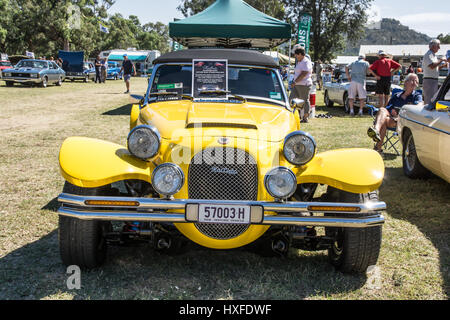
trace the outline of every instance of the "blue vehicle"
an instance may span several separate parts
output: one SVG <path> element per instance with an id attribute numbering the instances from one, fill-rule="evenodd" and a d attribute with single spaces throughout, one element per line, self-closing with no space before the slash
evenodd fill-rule
<path id="1" fill-rule="evenodd" d="M 31 84 L 37 84 L 45 88 L 50 82 L 55 84 L 60 87 L 66 76 L 65 72 L 53 61 L 30 59 L 23 59 L 17 63 L 17 65 L 13 68 L 2 70 L 2 80 L 6 82 L 6 86 L 10 87 L 14 85 L 14 83 Z"/>
<path id="2" fill-rule="evenodd" d="M 115 80 L 124 78 L 123 77 L 123 75 L 121 72 L 121 68 L 118 62 L 112 61 L 108 61 L 107 78 L 107 79 L 111 80 L 111 79 Z"/>
<path id="3" fill-rule="evenodd" d="M 66 73 L 66 79 L 70 79 L 72 81 L 78 80 L 82 80 L 85 82 L 89 82 L 89 80 L 95 80 L 95 69 L 93 63 L 89 62 L 84 62 L 84 51 L 76 52 L 71 52 L 59 50 L 58 56 L 64 61 L 62 67 Z"/>
<path id="4" fill-rule="evenodd" d="M 95 78 L 96 74 L 94 65 L 90 62 L 84 62 L 83 65 L 83 70 L 82 72 L 78 71 L 70 71 L 66 72 L 66 79 L 70 79 L 72 82 L 76 80 L 82 80 L 85 82 L 89 82 L 89 80 L 95 81 Z"/>

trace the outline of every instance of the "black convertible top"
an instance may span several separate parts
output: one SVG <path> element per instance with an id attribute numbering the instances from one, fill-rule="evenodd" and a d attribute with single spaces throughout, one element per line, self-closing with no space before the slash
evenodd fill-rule
<path id="1" fill-rule="evenodd" d="M 165 54 L 154 60 L 152 64 L 183 62 L 191 63 L 193 59 L 227 59 L 229 64 L 260 66 L 274 68 L 278 67 L 278 63 L 270 56 L 253 50 L 237 49 L 217 49 L 205 48 L 203 49 L 192 49 L 176 51 Z"/>

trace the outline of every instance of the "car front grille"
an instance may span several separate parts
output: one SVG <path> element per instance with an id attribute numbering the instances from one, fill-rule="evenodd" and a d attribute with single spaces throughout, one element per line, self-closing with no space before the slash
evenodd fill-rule
<path id="1" fill-rule="evenodd" d="M 16 74 L 12 74 L 15 75 L 17 77 L 25 78 L 29 78 L 30 76 L 30 74 L 28 73 L 18 73 Z"/>
<path id="2" fill-rule="evenodd" d="M 257 200 L 258 184 L 258 177 L 257 164 L 253 157 L 243 150 L 239 149 L 224 147 L 218 147 L 214 148 L 207 148 L 195 155 L 190 164 L 188 174 L 188 187 L 189 199 L 239 200 Z M 238 236 L 248 229 L 248 225 L 236 224 L 219 224 L 195 223 L 197 229 L 206 236 L 216 239 L 230 239 Z"/>

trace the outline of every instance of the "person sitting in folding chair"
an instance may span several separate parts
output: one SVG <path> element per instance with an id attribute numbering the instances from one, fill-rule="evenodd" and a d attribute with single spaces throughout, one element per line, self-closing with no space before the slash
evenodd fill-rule
<path id="1" fill-rule="evenodd" d="M 392 96 L 387 105 L 386 108 L 383 107 L 379 109 L 375 119 L 373 127 L 369 127 L 367 132 L 368 136 L 376 142 L 374 149 L 382 154 L 382 147 L 384 139 L 385 138 L 387 129 L 396 129 L 399 111 L 405 104 L 418 104 L 424 101 L 421 93 L 415 90 L 419 83 L 418 76 L 413 73 L 409 73 L 405 79 L 404 86 L 404 90 L 392 94 Z"/>

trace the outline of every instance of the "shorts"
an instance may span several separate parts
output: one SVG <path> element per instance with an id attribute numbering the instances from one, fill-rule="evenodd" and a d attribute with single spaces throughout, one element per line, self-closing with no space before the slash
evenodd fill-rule
<path id="1" fill-rule="evenodd" d="M 131 78 L 131 74 L 124 74 L 123 78 L 124 80 L 125 81 L 129 81 Z"/>
<path id="2" fill-rule="evenodd" d="M 378 94 L 390 95 L 391 83 L 391 77 L 389 76 L 384 77 L 382 75 L 380 80 L 377 80 L 375 93 Z"/>
<path id="3" fill-rule="evenodd" d="M 349 91 L 349 99 L 355 99 L 357 94 L 358 98 L 359 96 L 359 99 L 366 99 L 367 95 L 366 92 L 365 87 L 362 83 L 354 81 L 353 80 L 350 84 Z"/>

